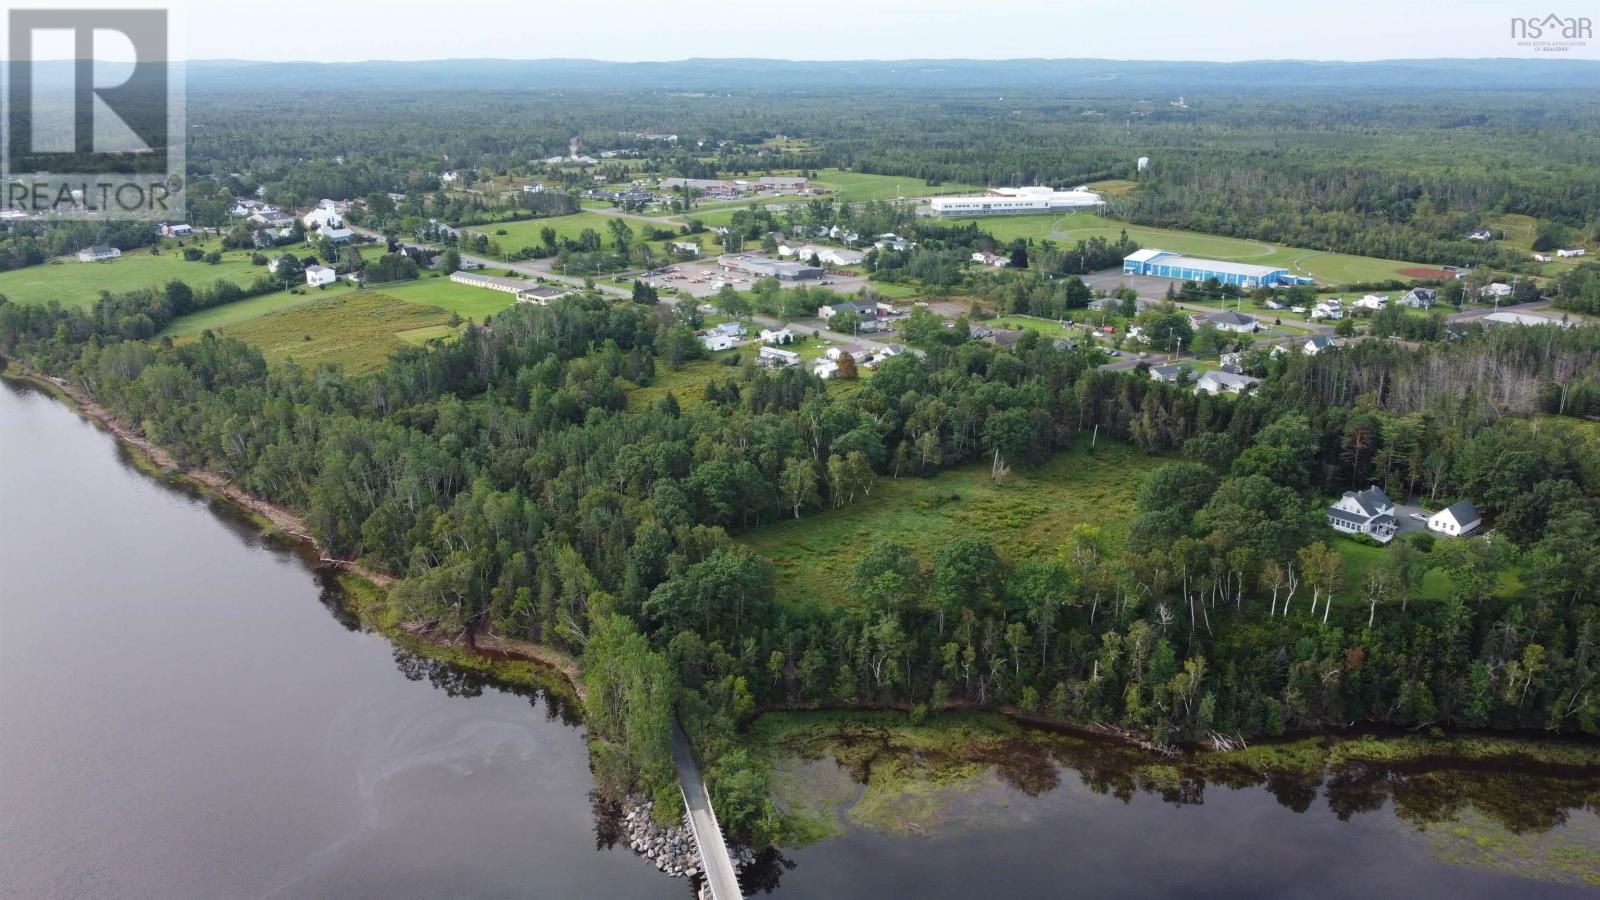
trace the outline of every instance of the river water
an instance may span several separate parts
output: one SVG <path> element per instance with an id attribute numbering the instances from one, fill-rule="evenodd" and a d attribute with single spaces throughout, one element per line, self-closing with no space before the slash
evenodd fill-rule
<path id="1" fill-rule="evenodd" d="M 599 849 L 583 732 L 540 699 L 505 692 L 398 653 L 382 636 L 352 629 L 323 584 L 295 553 L 267 547 L 249 527 L 126 466 L 114 439 L 42 393 L 0 381 L 0 896 L 23 898 L 687 897 L 686 882 L 665 878 L 625 848 Z"/>
<path id="2" fill-rule="evenodd" d="M 310 898 L 689 897 L 689 888 L 601 838 L 582 730 L 546 698 L 520 696 L 397 651 L 381 636 L 360 630 L 298 553 L 270 547 L 228 511 L 159 483 L 126 465 L 113 438 L 37 391 L 0 381 L 0 896 L 22 898 Z M 767 853 L 746 887 L 785 898 L 1124 896 L 1339 897 L 1382 895 L 1421 898 L 1590 896 L 1600 885 L 1600 791 L 1528 774 L 1374 771 L 1339 784 L 1203 783 L 1128 756 L 1128 748 L 1051 738 L 990 762 L 932 771 L 876 791 L 865 768 L 814 749 L 779 764 L 777 784 L 834 822 L 830 839 Z M 886 756 L 878 771 L 904 764 Z"/>

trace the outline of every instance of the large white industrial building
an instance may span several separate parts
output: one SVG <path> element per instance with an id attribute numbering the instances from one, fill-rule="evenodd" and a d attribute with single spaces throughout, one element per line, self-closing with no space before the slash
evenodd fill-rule
<path id="1" fill-rule="evenodd" d="M 983 195 L 938 197 L 930 201 L 933 214 L 943 216 L 974 216 L 1062 212 L 1097 209 L 1105 203 L 1097 193 L 1084 189 L 1061 191 L 1043 185 L 1017 188 L 988 188 Z"/>

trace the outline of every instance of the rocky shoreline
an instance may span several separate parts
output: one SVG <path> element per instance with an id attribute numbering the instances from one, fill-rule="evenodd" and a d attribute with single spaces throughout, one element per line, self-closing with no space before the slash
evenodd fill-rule
<path id="1" fill-rule="evenodd" d="M 622 828 L 630 848 L 654 864 L 660 871 L 669 876 L 695 878 L 701 876 L 701 862 L 693 833 L 689 825 L 687 812 L 677 825 L 664 828 L 653 819 L 654 802 L 638 796 L 630 796 L 623 806 Z M 754 851 L 747 847 L 729 847 L 729 853 L 736 869 L 741 870 L 755 861 Z"/>

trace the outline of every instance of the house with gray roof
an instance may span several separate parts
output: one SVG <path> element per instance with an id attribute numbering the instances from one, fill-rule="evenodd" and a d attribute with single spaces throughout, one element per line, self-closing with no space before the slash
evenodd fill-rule
<path id="1" fill-rule="evenodd" d="M 1398 523 L 1394 515 L 1395 506 L 1381 489 L 1374 485 L 1363 491 L 1357 492 L 1346 491 L 1340 500 L 1326 509 L 1326 515 L 1330 526 L 1343 533 L 1365 535 L 1386 544 L 1397 534 Z"/>
<path id="2" fill-rule="evenodd" d="M 1156 382 L 1167 383 L 1178 383 L 1184 375 L 1190 371 L 1189 367 L 1177 364 L 1151 366 L 1148 371 L 1149 377 Z"/>
<path id="3" fill-rule="evenodd" d="M 1259 384 L 1259 379 L 1247 375 L 1218 371 L 1207 371 L 1196 383 L 1196 393 L 1202 392 L 1214 395 L 1222 393 L 1239 394 Z"/>
<path id="4" fill-rule="evenodd" d="M 1428 529 L 1443 534 L 1453 536 L 1468 534 L 1482 523 L 1481 516 L 1471 501 L 1462 500 L 1428 517 Z"/>

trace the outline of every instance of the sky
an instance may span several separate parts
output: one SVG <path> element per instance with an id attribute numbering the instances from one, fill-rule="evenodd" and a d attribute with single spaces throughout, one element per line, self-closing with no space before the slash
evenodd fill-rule
<path id="1" fill-rule="evenodd" d="M 748 0 L 730 4 L 661 2 L 657 0 L 575 0 L 516 2 L 485 0 L 270 0 L 20 0 L 26 7 L 167 7 L 182 30 L 183 58 L 337 62 L 471 58 L 531 59 L 557 57 L 626 61 L 745 57 L 822 60 L 937 58 L 1086 58 L 1232 61 L 1255 59 L 1348 60 L 1557 56 L 1600 59 L 1600 40 L 1557 55 L 1521 47 L 1510 37 L 1511 16 L 1600 16 L 1600 4 L 1567 0 L 1347 0 L 1334 4 L 1297 0 L 1004 0 L 987 4 L 960 0 Z M 114 60 L 116 52 L 97 49 L 97 57 Z"/>

